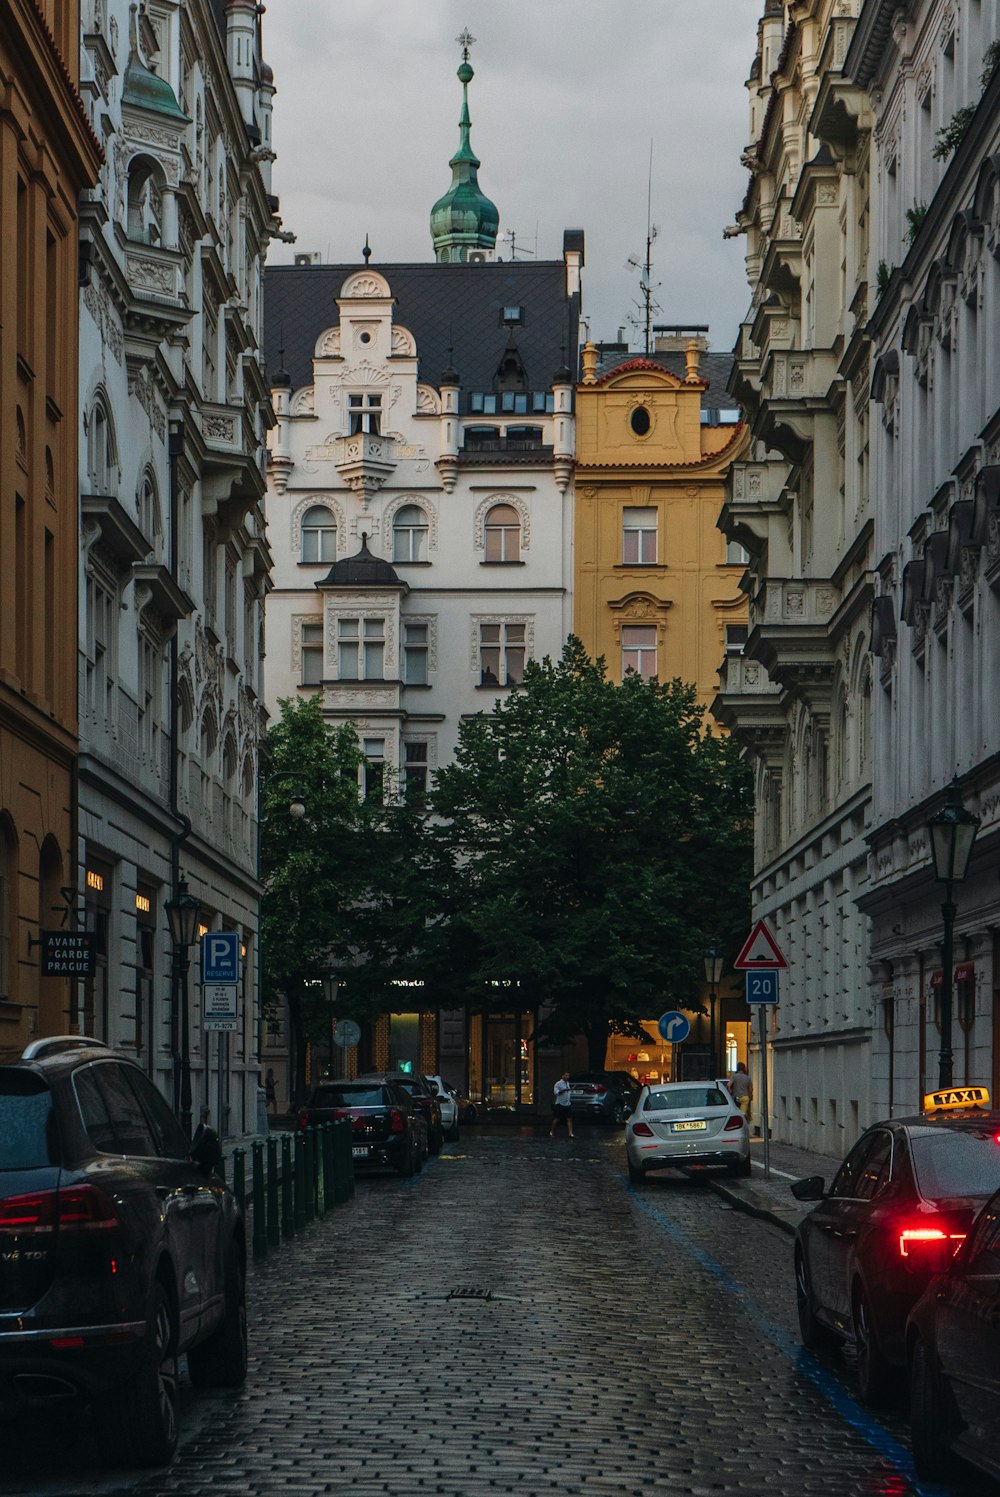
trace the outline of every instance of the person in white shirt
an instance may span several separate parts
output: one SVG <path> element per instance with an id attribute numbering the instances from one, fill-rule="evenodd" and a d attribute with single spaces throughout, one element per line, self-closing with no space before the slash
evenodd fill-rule
<path id="1" fill-rule="evenodd" d="M 549 1137 L 553 1137 L 560 1122 L 564 1120 L 567 1124 L 568 1136 L 571 1140 L 574 1136 L 571 1108 L 571 1091 L 569 1079 L 569 1072 L 565 1071 L 555 1084 L 553 1096 L 552 1121 Z"/>

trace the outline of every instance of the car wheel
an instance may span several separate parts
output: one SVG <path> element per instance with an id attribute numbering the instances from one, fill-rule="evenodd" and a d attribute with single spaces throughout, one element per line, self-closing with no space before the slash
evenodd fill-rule
<path id="1" fill-rule="evenodd" d="M 641 1169 L 636 1168 L 630 1160 L 628 1162 L 628 1177 L 631 1184 L 638 1185 L 644 1184 L 645 1174 Z"/>
<path id="2" fill-rule="evenodd" d="M 443 1134 L 440 1130 L 436 1130 L 430 1135 L 429 1142 L 429 1152 L 437 1156 L 440 1153 L 443 1142 Z"/>
<path id="3" fill-rule="evenodd" d="M 630 1114 L 630 1110 L 625 1103 L 619 1103 L 614 1109 L 612 1117 L 612 1121 L 616 1124 L 623 1124 Z"/>
<path id="4" fill-rule="evenodd" d="M 241 1387 L 246 1380 L 248 1361 L 248 1346 L 243 1253 L 240 1244 L 234 1241 L 231 1246 L 226 1274 L 224 1315 L 221 1322 L 207 1339 L 188 1350 L 188 1365 L 191 1381 L 197 1387 Z"/>
<path id="5" fill-rule="evenodd" d="M 164 1285 L 157 1283 L 145 1337 L 141 1347 L 139 1361 L 131 1379 L 108 1404 L 109 1432 L 116 1455 L 122 1464 L 132 1466 L 160 1466 L 170 1462 L 175 1452 L 178 1438 L 177 1381 L 174 1324 L 170 1300 Z"/>
<path id="6" fill-rule="evenodd" d="M 464 1120 L 474 1124 L 478 1119 L 478 1111 L 476 1106 L 473 1103 L 468 1109 Z"/>
<path id="7" fill-rule="evenodd" d="M 858 1388 L 861 1399 L 865 1404 L 878 1405 L 886 1402 L 899 1380 L 886 1360 L 879 1346 L 871 1312 L 870 1300 L 860 1283 L 855 1289 L 853 1299 L 853 1320 Z"/>
<path id="8" fill-rule="evenodd" d="M 399 1175 L 404 1178 L 411 1178 L 421 1166 L 419 1160 L 419 1152 L 415 1151 L 412 1140 L 405 1152 L 401 1154 L 400 1160 L 396 1167 Z"/>
<path id="9" fill-rule="evenodd" d="M 747 1178 L 752 1175 L 752 1164 L 749 1154 L 745 1159 L 740 1159 L 726 1164 L 727 1172 L 730 1176 Z"/>
<path id="10" fill-rule="evenodd" d="M 795 1253 L 795 1273 L 797 1306 L 800 1336 L 803 1346 L 810 1350 L 828 1349 L 834 1341 L 833 1333 L 818 1320 L 813 1310 L 810 1277 L 804 1254 L 798 1247 Z"/>
<path id="11" fill-rule="evenodd" d="M 927 1350 L 922 1340 L 918 1338 L 913 1347 L 910 1362 L 910 1407 L 911 1441 L 917 1474 L 921 1479 L 934 1482 L 946 1479 L 952 1464 L 946 1440 L 940 1386 L 933 1370 Z"/>

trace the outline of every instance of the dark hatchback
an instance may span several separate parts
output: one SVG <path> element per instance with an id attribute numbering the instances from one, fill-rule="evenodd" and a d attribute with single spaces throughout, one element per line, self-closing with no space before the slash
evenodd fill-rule
<path id="1" fill-rule="evenodd" d="M 177 1442 L 177 1357 L 186 1352 L 191 1379 L 198 1386 L 240 1386 L 247 1370 L 244 1223 L 236 1200 L 209 1166 L 191 1159 L 191 1145 L 161 1094 L 139 1067 L 91 1039 L 68 1037 L 36 1041 L 15 1064 L 0 1065 L 0 1403 L 53 1403 L 76 1396 L 94 1404 L 112 1454 L 134 1466 L 169 1462 Z"/>
<path id="2" fill-rule="evenodd" d="M 587 1119 L 609 1123 L 622 1123 L 634 1109 L 641 1090 L 639 1082 L 626 1071 L 590 1071 L 569 1077 L 571 1109 L 574 1119 Z"/>
<path id="3" fill-rule="evenodd" d="M 957 1454 L 1000 1482 L 1000 1191 L 985 1206 L 957 1255 L 932 1282 L 909 1317 L 907 1347 L 910 1371 L 912 1444 L 918 1476 L 930 1481 L 946 1480 L 952 1473 Z"/>
<path id="4" fill-rule="evenodd" d="M 436 1155 L 440 1152 L 444 1139 L 444 1127 L 436 1088 L 420 1073 L 394 1072 L 386 1078 L 404 1089 L 422 1113 L 427 1123 L 429 1152 Z"/>
<path id="5" fill-rule="evenodd" d="M 827 1194 L 820 1176 L 797 1182 L 791 1189 L 798 1199 L 821 1201 L 797 1229 L 795 1252 L 796 1293 L 802 1341 L 811 1348 L 843 1339 L 855 1343 L 859 1390 L 864 1401 L 878 1404 L 899 1388 L 906 1355 L 907 1317 L 945 1258 L 949 1260 L 965 1239 L 977 1211 L 1000 1185 L 1000 1114 L 972 1108 L 937 1112 L 879 1123 L 867 1130 L 843 1162 Z"/>
<path id="6" fill-rule="evenodd" d="M 377 1075 L 341 1081 L 323 1081 L 314 1090 L 298 1119 L 300 1128 L 346 1119 L 350 1121 L 352 1133 L 352 1151 L 355 1168 L 392 1168 L 407 1178 L 421 1169 L 427 1150 L 425 1123 L 419 1109 L 414 1109 L 410 1096 L 389 1077 Z"/>

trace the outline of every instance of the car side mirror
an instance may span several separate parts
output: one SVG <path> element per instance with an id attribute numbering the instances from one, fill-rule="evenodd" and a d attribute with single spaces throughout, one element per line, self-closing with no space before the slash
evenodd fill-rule
<path id="1" fill-rule="evenodd" d="M 817 1175 L 806 1177 L 791 1184 L 790 1188 L 791 1192 L 796 1199 L 806 1202 L 811 1201 L 818 1201 L 824 1198 L 825 1192 L 825 1184 L 824 1177 Z"/>

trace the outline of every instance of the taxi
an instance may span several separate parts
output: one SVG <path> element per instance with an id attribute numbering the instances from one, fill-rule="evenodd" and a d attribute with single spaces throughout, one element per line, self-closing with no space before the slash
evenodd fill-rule
<path id="1" fill-rule="evenodd" d="M 910 1371 L 912 1447 L 918 1476 L 929 1481 L 945 1480 L 953 1472 L 956 1454 L 996 1479 L 1000 1479 L 1000 1190 L 982 1210 L 966 1240 L 944 1274 L 935 1277 L 910 1316 L 906 1335 Z"/>
<path id="2" fill-rule="evenodd" d="M 798 1315 L 802 1342 L 810 1349 L 845 1342 L 855 1347 L 857 1379 L 862 1400 L 877 1405 L 901 1387 L 905 1379 L 907 1317 L 935 1274 L 947 1267 L 965 1240 L 976 1213 L 1000 1186 L 1000 1113 L 992 1111 L 986 1087 L 964 1085 L 926 1095 L 920 1115 L 886 1120 L 870 1127 L 846 1157 L 827 1192 L 822 1176 L 809 1177 L 791 1185 L 797 1200 L 819 1202 L 797 1228 L 794 1255 Z"/>

